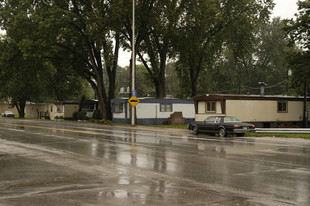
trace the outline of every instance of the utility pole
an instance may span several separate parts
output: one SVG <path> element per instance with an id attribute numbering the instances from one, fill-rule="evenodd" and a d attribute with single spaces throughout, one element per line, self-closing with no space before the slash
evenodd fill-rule
<path id="1" fill-rule="evenodd" d="M 135 0 L 132 0 L 132 78 L 131 76 L 132 82 L 132 90 L 131 95 L 133 95 L 133 93 L 137 93 L 135 91 L 135 62 L 136 64 L 135 57 L 136 57 L 135 52 Z M 135 108 L 136 107 L 132 106 L 131 115 L 131 124 L 132 126 L 135 125 Z"/>
<path id="2" fill-rule="evenodd" d="M 304 121 L 304 127 L 307 128 L 308 126 L 308 120 L 307 105 L 307 80 L 305 80 L 304 85 L 304 113 L 303 117 Z"/>

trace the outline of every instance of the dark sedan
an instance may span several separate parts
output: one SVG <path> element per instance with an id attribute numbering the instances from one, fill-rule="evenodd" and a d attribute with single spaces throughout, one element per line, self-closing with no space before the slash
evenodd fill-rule
<path id="1" fill-rule="evenodd" d="M 225 137 L 229 134 L 235 134 L 238 136 L 244 136 L 245 133 L 250 132 L 255 132 L 255 125 L 247 123 L 242 123 L 239 119 L 235 117 L 225 116 L 209 116 L 205 121 L 201 122 L 194 122 L 190 123 L 188 128 L 194 132 L 192 133 L 196 135 L 201 132 L 210 134 L 211 135 L 219 134 L 220 137 Z"/>

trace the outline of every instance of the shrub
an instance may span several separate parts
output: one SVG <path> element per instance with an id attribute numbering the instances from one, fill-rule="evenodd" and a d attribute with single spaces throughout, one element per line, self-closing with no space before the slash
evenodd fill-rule
<path id="1" fill-rule="evenodd" d="M 78 120 L 78 112 L 74 112 L 73 114 L 73 118 L 74 120 Z"/>
<path id="2" fill-rule="evenodd" d="M 111 124 L 114 123 L 110 120 L 100 119 L 102 120 L 94 119 L 90 119 L 89 122 L 103 124 Z"/>
<path id="3" fill-rule="evenodd" d="M 98 111 L 97 108 L 93 113 L 92 118 L 95 119 L 99 120 L 101 118 L 101 114 L 99 109 Z"/>
<path id="4" fill-rule="evenodd" d="M 87 112 L 83 110 L 79 112 L 78 111 L 77 118 L 79 120 L 87 120 L 88 119 L 86 115 Z"/>
<path id="5" fill-rule="evenodd" d="M 114 123 L 110 120 L 107 120 L 106 119 L 105 124 L 111 124 Z"/>
<path id="6" fill-rule="evenodd" d="M 103 118 L 101 121 L 100 119 L 98 123 L 105 124 L 105 120 Z"/>

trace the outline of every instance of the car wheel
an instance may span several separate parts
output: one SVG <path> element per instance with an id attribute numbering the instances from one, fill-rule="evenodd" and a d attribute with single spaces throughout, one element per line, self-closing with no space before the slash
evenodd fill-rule
<path id="1" fill-rule="evenodd" d="M 192 131 L 194 135 L 197 135 L 199 132 L 198 127 L 194 126 L 193 128 L 192 126 Z"/>
<path id="2" fill-rule="evenodd" d="M 218 132 L 219 136 L 222 137 L 226 137 L 227 135 L 226 130 L 224 128 L 220 128 Z"/>

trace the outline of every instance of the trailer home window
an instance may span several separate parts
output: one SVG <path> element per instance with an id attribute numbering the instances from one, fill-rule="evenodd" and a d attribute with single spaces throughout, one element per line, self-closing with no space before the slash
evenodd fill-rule
<path id="1" fill-rule="evenodd" d="M 206 104 L 206 112 L 214 112 L 212 113 L 216 112 L 216 102 L 214 101 L 207 101 Z"/>
<path id="2" fill-rule="evenodd" d="M 160 104 L 160 112 L 172 112 L 172 104 L 170 103 L 164 103 Z"/>
<path id="3" fill-rule="evenodd" d="M 55 107 L 57 108 L 56 109 L 57 113 L 62 113 L 63 111 L 63 105 L 59 105 Z"/>
<path id="4" fill-rule="evenodd" d="M 124 103 L 115 103 L 114 106 L 114 113 L 123 113 Z"/>
<path id="5" fill-rule="evenodd" d="M 278 102 L 278 111 L 279 113 L 284 112 L 288 112 L 287 102 Z"/>

